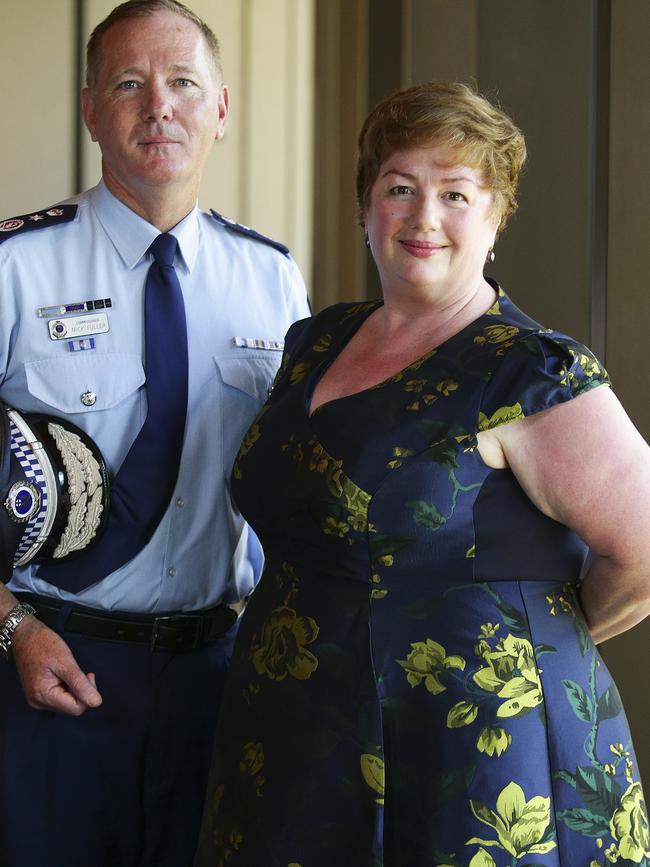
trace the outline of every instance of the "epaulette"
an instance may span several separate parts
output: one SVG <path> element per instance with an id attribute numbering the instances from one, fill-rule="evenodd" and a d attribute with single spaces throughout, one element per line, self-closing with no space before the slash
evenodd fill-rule
<path id="1" fill-rule="evenodd" d="M 79 207 L 73 204 L 62 204 L 40 211 L 0 221 L 0 244 L 9 238 L 28 231 L 49 226 L 66 223 L 73 220 Z"/>
<path id="2" fill-rule="evenodd" d="M 249 227 L 238 223 L 225 217 L 211 209 L 210 213 L 213 219 L 218 223 L 228 229 L 264 243 L 271 246 L 286 256 L 290 255 L 289 248 L 279 242 L 269 238 Z"/>

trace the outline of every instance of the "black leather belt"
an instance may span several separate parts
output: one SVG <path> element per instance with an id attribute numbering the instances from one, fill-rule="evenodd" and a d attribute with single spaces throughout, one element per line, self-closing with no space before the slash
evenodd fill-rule
<path id="1" fill-rule="evenodd" d="M 217 640 L 227 633 L 237 619 L 237 613 L 227 605 L 221 604 L 211 609 L 199 612 L 162 614 L 158 615 L 138 615 L 125 612 L 104 611 L 74 605 L 65 619 L 64 627 L 66 631 L 106 641 L 148 645 L 150 650 L 179 651 L 197 650 Z M 18 600 L 27 602 L 34 607 L 37 616 L 46 626 L 53 627 L 58 623 L 60 609 L 65 603 L 28 593 L 15 593 Z"/>

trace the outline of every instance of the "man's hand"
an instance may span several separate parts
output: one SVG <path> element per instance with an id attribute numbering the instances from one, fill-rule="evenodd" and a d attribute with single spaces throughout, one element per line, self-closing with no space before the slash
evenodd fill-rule
<path id="1" fill-rule="evenodd" d="M 89 709 L 98 707 L 103 701 L 96 687 L 94 673 L 83 674 L 66 643 L 53 631 L 30 615 L 18 627 L 13 637 L 11 652 L 19 675 L 27 702 L 34 709 L 47 710 L 79 716 Z"/>

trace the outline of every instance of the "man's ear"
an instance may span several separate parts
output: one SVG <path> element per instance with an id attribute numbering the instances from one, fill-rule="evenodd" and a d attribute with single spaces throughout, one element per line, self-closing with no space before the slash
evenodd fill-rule
<path id="1" fill-rule="evenodd" d="M 81 96 L 81 104 L 84 121 L 93 142 L 97 141 L 95 129 L 94 95 L 91 88 L 86 87 L 82 89 Z"/>
<path id="2" fill-rule="evenodd" d="M 218 99 L 218 122 L 215 136 L 215 140 L 219 140 L 223 138 L 225 131 L 229 109 L 229 93 L 227 85 L 221 83 Z"/>

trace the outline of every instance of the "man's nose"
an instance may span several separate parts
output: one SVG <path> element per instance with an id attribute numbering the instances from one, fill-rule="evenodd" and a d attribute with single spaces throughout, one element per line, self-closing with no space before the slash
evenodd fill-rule
<path id="1" fill-rule="evenodd" d="M 170 120 L 173 114 L 173 101 L 167 87 L 155 83 L 150 85 L 146 88 L 141 113 L 144 120 L 151 122 L 158 122 L 162 120 Z"/>

